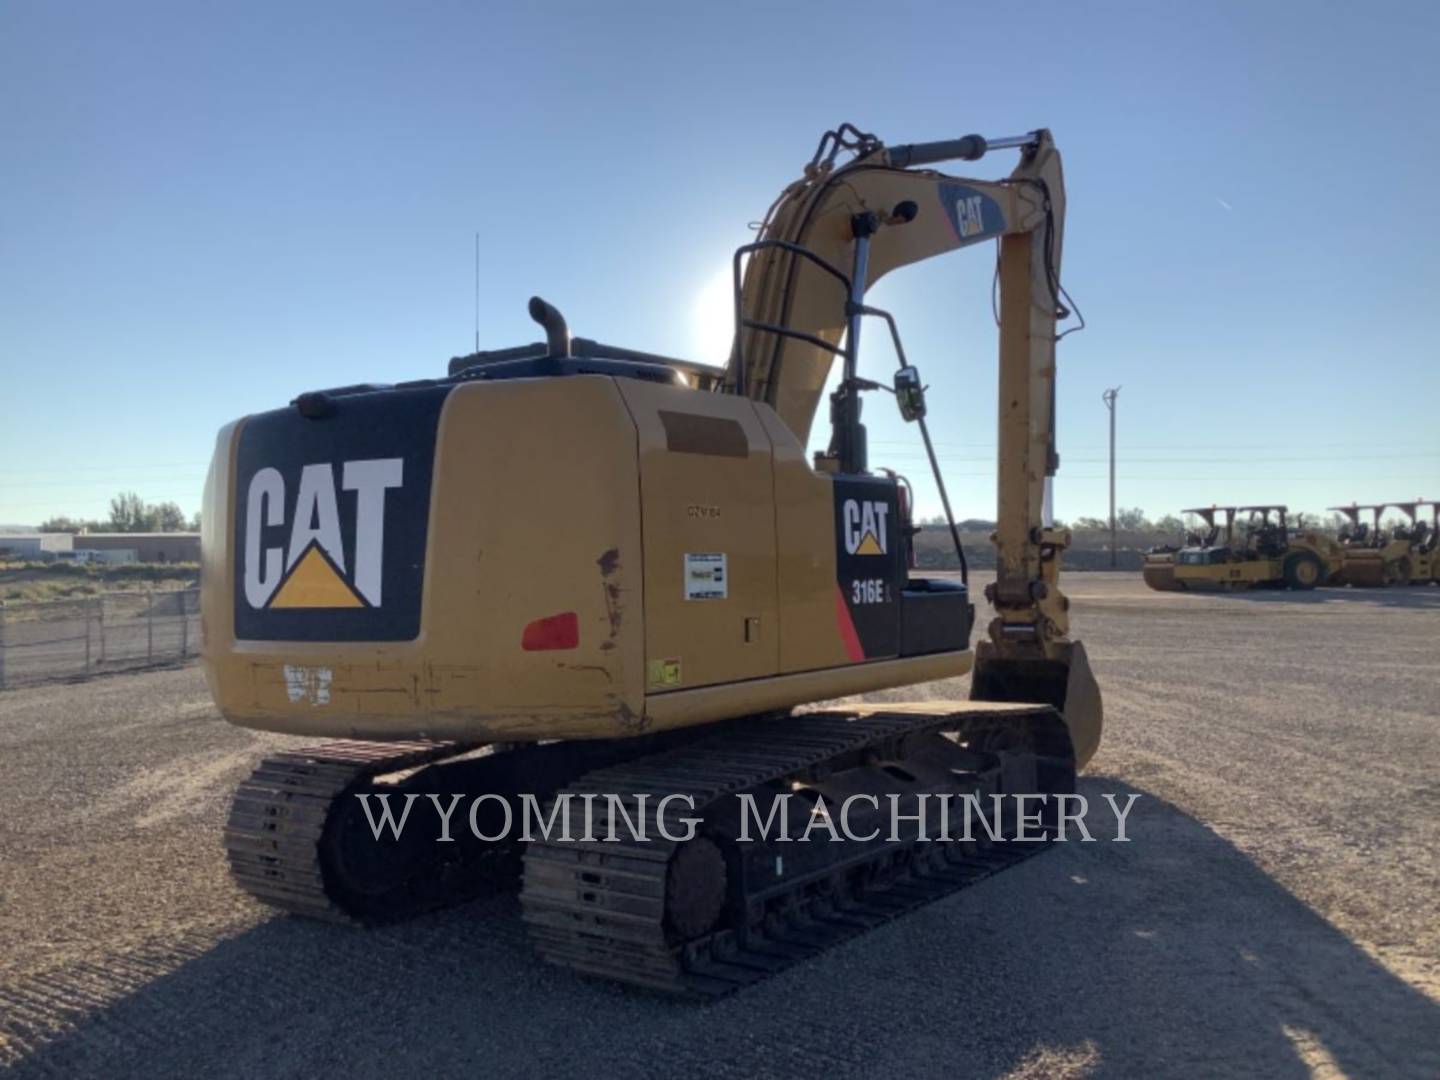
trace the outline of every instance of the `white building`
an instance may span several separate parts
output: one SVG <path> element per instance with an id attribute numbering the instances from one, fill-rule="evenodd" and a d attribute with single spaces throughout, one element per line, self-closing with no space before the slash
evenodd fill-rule
<path id="1" fill-rule="evenodd" d="M 15 559 L 31 559 L 54 558 L 60 553 L 72 551 L 74 547 L 72 534 L 67 533 L 35 533 L 0 534 L 0 556 Z"/>

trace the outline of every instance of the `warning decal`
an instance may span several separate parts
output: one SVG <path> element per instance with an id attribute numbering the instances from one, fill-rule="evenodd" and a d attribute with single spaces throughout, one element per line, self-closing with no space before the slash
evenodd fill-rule
<path id="1" fill-rule="evenodd" d="M 686 600 L 701 600 L 724 599 L 728 596 L 728 579 L 725 553 L 685 553 L 684 558 L 684 596 Z"/>
<path id="2" fill-rule="evenodd" d="M 682 681 L 682 661 L 678 658 L 668 658 L 659 660 L 652 660 L 648 662 L 647 680 L 652 687 L 670 687 L 679 686 Z"/>

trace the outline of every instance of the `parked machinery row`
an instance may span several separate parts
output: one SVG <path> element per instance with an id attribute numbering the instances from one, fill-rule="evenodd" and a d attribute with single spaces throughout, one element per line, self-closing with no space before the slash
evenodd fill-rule
<path id="1" fill-rule="evenodd" d="M 1416 500 L 1411 502 L 1356 504 L 1328 508 L 1345 516 L 1349 524 L 1338 533 L 1344 556 L 1342 569 L 1332 583 L 1366 587 L 1440 582 L 1440 552 L 1436 549 L 1440 534 L 1440 502 Z M 1385 511 L 1392 508 L 1401 512 L 1408 521 L 1386 530 L 1380 520 Z"/>
<path id="2" fill-rule="evenodd" d="M 1437 550 L 1440 504 L 1424 501 L 1332 507 L 1351 522 L 1336 538 L 1306 525 L 1299 514 L 1292 526 L 1284 505 L 1216 506 L 1184 510 L 1203 521 L 1203 529 L 1189 533 L 1183 545 L 1155 547 L 1145 557 L 1142 574 L 1147 585 L 1160 591 L 1277 588 L 1307 590 L 1325 584 L 1369 587 L 1402 584 L 1440 583 L 1440 554 Z M 1405 514 L 1409 522 L 1386 530 L 1380 523 L 1384 511 L 1393 507 Z"/>

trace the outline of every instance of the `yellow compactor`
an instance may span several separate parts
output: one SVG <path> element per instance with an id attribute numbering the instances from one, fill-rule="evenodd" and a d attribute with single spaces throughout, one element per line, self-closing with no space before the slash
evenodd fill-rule
<path id="1" fill-rule="evenodd" d="M 1414 501 L 1392 504 L 1407 517 L 1408 523 L 1394 530 L 1395 537 L 1409 543 L 1410 547 L 1406 557 L 1408 561 L 1408 577 L 1411 584 L 1440 584 L 1440 505 L 1434 501 L 1418 499 Z M 1428 509 L 1430 517 L 1427 522 L 1423 516 Z"/>
<path id="2" fill-rule="evenodd" d="M 1182 511 L 1200 517 L 1206 528 L 1204 533 L 1193 533 L 1179 549 L 1155 549 L 1146 555 L 1142 573 L 1147 586 L 1157 590 L 1229 591 L 1259 587 L 1308 590 L 1329 582 L 1342 566 L 1341 546 L 1320 532 L 1289 523 L 1287 507 L 1279 505 L 1252 506 L 1199 508 Z"/>
<path id="3" fill-rule="evenodd" d="M 1345 516 L 1349 524 L 1340 531 L 1340 543 L 1343 550 L 1343 564 L 1335 583 L 1363 587 L 1422 584 L 1440 580 L 1440 559 L 1436 555 L 1438 521 L 1435 502 L 1416 500 L 1405 502 L 1337 506 L 1328 508 Z M 1388 530 L 1383 527 L 1382 516 L 1391 507 L 1406 515 L 1407 523 Z M 1432 520 L 1426 522 L 1421 516 L 1428 506 Z"/>
<path id="4" fill-rule="evenodd" d="M 531 300 L 544 342 L 457 358 L 444 378 L 316 391 L 222 429 L 204 498 L 202 593 L 206 677 L 223 716 L 244 727 L 341 740 L 267 758 L 236 794 L 225 839 L 238 885 L 278 909 L 361 924 L 405 916 L 523 876 L 523 915 L 544 957 L 582 971 L 685 995 L 719 995 L 1016 860 L 1036 844 L 924 843 L 938 823 L 903 822 L 894 841 L 790 843 L 737 833 L 742 801 L 796 795 L 783 812 L 795 836 L 819 805 L 861 796 L 852 833 L 868 834 L 867 817 L 934 798 L 1067 793 L 1100 741 L 1101 699 L 1058 581 L 1068 537 L 1043 511 L 1058 463 L 1054 433 L 1056 321 L 1068 315 L 1059 281 L 1065 199 L 1060 157 L 1048 132 L 892 146 L 849 125 L 832 132 L 735 257 L 736 336 L 724 370 L 574 337 L 554 306 Z M 973 640 L 969 579 L 924 577 L 911 571 L 912 511 L 895 477 L 870 468 L 860 397 L 892 395 L 930 449 L 923 381 L 906 359 L 892 318 L 867 304 L 866 291 L 886 272 L 959 248 L 994 245 L 999 254 L 998 571 L 985 593 L 996 614 Z M 602 826 L 669 792 L 689 799 L 694 835 L 638 841 L 612 829 L 519 841 L 493 820 L 503 800 L 594 798 Z M 435 824 L 378 837 L 362 810 L 380 796 L 464 795 L 452 842 L 437 844 Z M 969 673 L 970 700 L 812 710 L 814 702 Z M 1019 155 L 1014 171 L 997 181 L 955 177 L 933 166 L 1003 150 Z M 902 362 L 891 378 L 861 373 L 861 330 L 868 325 L 890 338 Z M 829 403 L 830 447 L 810 461 L 805 449 L 833 361 L 842 375 Z"/>

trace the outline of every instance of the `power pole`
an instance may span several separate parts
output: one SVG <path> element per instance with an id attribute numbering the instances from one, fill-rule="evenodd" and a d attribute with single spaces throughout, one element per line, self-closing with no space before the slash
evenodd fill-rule
<path id="1" fill-rule="evenodd" d="M 1109 509 L 1110 539 L 1110 560 L 1112 569 L 1117 567 L 1117 528 L 1115 484 L 1116 410 L 1116 400 L 1121 387 L 1118 386 L 1104 391 L 1102 398 L 1109 413 Z"/>

